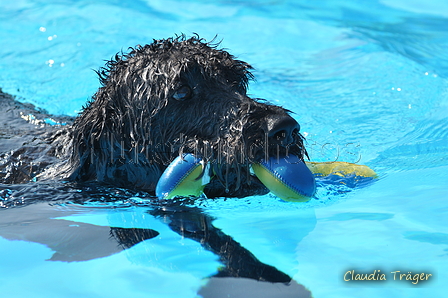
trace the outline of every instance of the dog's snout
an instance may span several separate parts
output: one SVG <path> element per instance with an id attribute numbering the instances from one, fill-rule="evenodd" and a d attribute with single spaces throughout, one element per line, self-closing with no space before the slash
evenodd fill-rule
<path id="1" fill-rule="evenodd" d="M 267 135 L 270 140 L 284 145 L 288 144 L 293 143 L 294 139 L 294 134 L 297 134 L 300 130 L 300 125 L 292 117 L 288 115 L 282 116 L 275 116 L 268 119 L 267 124 Z"/>

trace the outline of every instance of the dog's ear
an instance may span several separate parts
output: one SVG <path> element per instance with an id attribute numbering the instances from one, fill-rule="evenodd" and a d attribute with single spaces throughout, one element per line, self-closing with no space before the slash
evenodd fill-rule
<path id="1" fill-rule="evenodd" d="M 166 65 L 158 62 L 159 58 L 147 52 L 146 46 L 142 47 L 138 46 L 127 54 L 117 55 L 109 61 L 97 73 L 102 86 L 94 96 L 94 101 L 101 101 L 105 103 L 105 106 L 112 110 L 117 114 L 126 115 L 130 110 L 137 111 L 135 110 L 143 111 L 146 117 L 154 115 L 167 104 L 167 98 L 171 91 L 174 85 L 175 73 L 166 73 L 174 71 L 170 69 L 166 69 Z M 132 105 L 132 109 L 128 108 Z"/>
<path id="2" fill-rule="evenodd" d="M 235 67 L 235 72 L 238 73 L 240 78 L 238 87 L 240 90 L 244 90 L 244 94 L 245 92 L 246 94 L 248 85 L 251 80 L 254 80 L 254 76 L 251 71 L 253 68 L 251 65 L 243 61 L 239 60 L 235 60 L 235 64 L 234 69 Z"/>

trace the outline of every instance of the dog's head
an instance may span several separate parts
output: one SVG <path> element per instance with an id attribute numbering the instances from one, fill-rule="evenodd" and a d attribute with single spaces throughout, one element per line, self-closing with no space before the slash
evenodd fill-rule
<path id="1" fill-rule="evenodd" d="M 159 177 L 168 164 L 181 153 L 191 153 L 199 155 L 209 163 L 216 178 L 205 190 L 210 196 L 225 195 L 243 196 L 268 191 L 251 173 L 249 168 L 252 163 L 271 156 L 293 154 L 303 159 L 306 152 L 298 123 L 281 107 L 269 104 L 261 100 L 248 97 L 246 93 L 248 82 L 253 78 L 250 65 L 236 59 L 225 50 L 218 49 L 216 44 L 207 43 L 198 37 L 187 38 L 181 36 L 163 40 L 155 40 L 152 44 L 131 49 L 128 54 L 118 55 L 98 72 L 102 86 L 75 122 L 73 129 L 74 149 L 72 160 L 75 170 L 72 177 L 83 180 L 95 179 L 123 186 L 139 188 L 152 191 Z"/>

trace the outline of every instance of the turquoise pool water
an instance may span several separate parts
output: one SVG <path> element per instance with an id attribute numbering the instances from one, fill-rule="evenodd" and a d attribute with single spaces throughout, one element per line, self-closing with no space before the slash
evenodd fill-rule
<path id="1" fill-rule="evenodd" d="M 320 186 L 315 199 L 305 204 L 285 203 L 270 195 L 243 199 L 224 199 L 198 202 L 208 220 L 261 261 L 292 277 L 297 289 L 295 297 L 442 297 L 447 293 L 448 265 L 448 80 L 448 4 L 444 1 L 390 0 L 348 1 L 68 1 L 21 0 L 0 4 L 0 89 L 53 114 L 75 115 L 99 85 L 94 71 L 121 49 L 182 33 L 189 35 L 196 33 L 209 40 L 216 35 L 231 53 L 255 66 L 257 81 L 251 84 L 249 92 L 254 96 L 268 99 L 293 111 L 307 139 L 311 159 L 315 161 L 345 161 L 365 164 L 376 170 L 380 178 L 373 183 L 352 189 L 326 183 Z M 137 196 L 120 194 L 120 202 L 81 204 L 71 202 L 56 204 L 39 203 L 0 211 L 0 287 L 3 297 L 198 297 L 207 295 L 204 289 L 215 292 L 210 298 L 233 293 L 231 287 L 214 286 L 208 278 L 216 274 L 222 263 L 217 256 L 198 242 L 173 231 L 168 225 L 177 219 L 156 213 Z M 125 250 L 111 241 L 110 227 L 145 229 L 147 239 Z M 259 297 L 289 297 L 280 286 L 275 288 L 242 280 L 242 285 Z M 379 270 L 386 275 L 387 281 L 343 281 L 350 270 L 369 274 Z M 408 281 L 394 280 L 394 271 L 432 274 L 429 281 L 415 285 Z"/>

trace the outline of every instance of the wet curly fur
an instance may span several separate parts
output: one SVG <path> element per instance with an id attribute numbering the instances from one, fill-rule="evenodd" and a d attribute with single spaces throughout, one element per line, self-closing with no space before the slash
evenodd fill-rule
<path id="1" fill-rule="evenodd" d="M 191 153 L 202 156 L 211 166 L 211 175 L 215 177 L 205 190 L 206 196 L 243 196 L 266 193 L 267 190 L 257 178 L 250 174 L 250 165 L 260 159 L 281 154 L 294 154 L 302 159 L 306 154 L 298 124 L 284 108 L 267 103 L 263 100 L 250 98 L 246 93 L 248 84 L 253 77 L 250 65 L 237 59 L 224 50 L 218 48 L 218 44 L 208 43 L 196 36 L 189 38 L 183 36 L 155 41 L 148 45 L 131 48 L 128 53 L 117 55 L 98 71 L 101 87 L 68 129 L 71 140 L 67 146 L 69 179 L 77 181 L 95 180 L 108 184 L 153 192 L 160 176 L 171 161 L 181 153 Z"/>
<path id="2" fill-rule="evenodd" d="M 71 161 L 76 170 L 71 177 L 80 180 L 96 180 L 113 184 L 152 191 L 166 166 L 182 152 L 199 154 L 210 163 L 217 182 L 206 189 L 209 195 L 240 195 L 267 191 L 264 187 L 249 174 L 249 165 L 267 155 L 278 154 L 279 148 L 266 148 L 266 138 L 269 123 L 289 117 L 285 109 L 246 96 L 248 82 L 253 78 L 250 65 L 236 59 L 226 51 L 218 49 L 216 45 L 208 43 L 197 37 L 188 38 L 180 37 L 155 41 L 151 44 L 134 48 L 128 54 L 118 55 L 98 72 L 102 86 L 73 125 L 74 148 Z M 284 150 L 302 157 L 306 152 L 297 126 L 287 144 L 281 144 Z M 279 144 L 271 138 L 271 144 Z"/>

